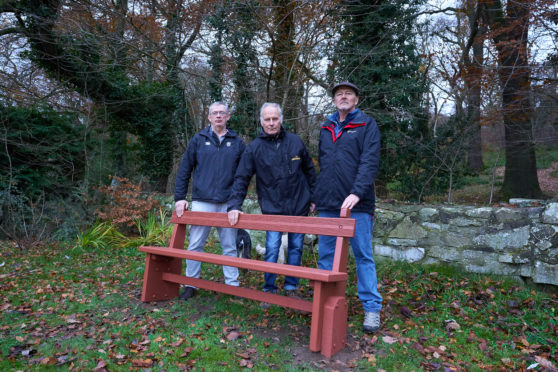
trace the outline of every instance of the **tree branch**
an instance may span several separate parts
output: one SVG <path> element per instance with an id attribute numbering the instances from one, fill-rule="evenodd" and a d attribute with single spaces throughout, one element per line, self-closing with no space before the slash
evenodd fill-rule
<path id="1" fill-rule="evenodd" d="M 18 34 L 23 33 L 24 30 L 18 27 L 7 27 L 9 28 L 1 29 L 0 30 L 0 36 L 2 36 L 10 34 Z"/>

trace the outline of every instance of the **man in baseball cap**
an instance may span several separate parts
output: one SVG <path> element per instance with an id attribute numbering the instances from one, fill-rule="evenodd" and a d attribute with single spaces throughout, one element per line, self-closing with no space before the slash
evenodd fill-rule
<path id="1" fill-rule="evenodd" d="M 319 142 L 319 159 L 320 171 L 313 194 L 313 199 L 320 217 L 338 217 L 342 208 L 351 209 L 351 217 L 356 220 L 355 236 L 350 239 L 356 263 L 356 269 L 358 282 L 357 291 L 364 310 L 363 331 L 369 333 L 377 331 L 380 327 L 380 311 L 382 307 L 382 298 L 378 291 L 376 270 L 371 245 L 375 201 L 374 182 L 379 168 L 380 146 L 380 133 L 375 120 L 358 109 L 359 89 L 355 84 L 345 81 L 334 86 L 331 91 L 337 111 L 328 117 L 321 127 Z M 319 268 L 331 270 L 335 253 L 336 237 L 326 236 L 319 236 Z"/>

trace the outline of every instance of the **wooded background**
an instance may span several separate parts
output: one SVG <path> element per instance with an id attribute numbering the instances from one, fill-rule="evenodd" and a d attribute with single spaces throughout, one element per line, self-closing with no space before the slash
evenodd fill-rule
<path id="1" fill-rule="evenodd" d="M 0 188 L 3 210 L 18 203 L 37 209 L 38 200 L 88 200 L 97 186 L 108 184 L 110 175 L 129 178 L 154 191 L 172 193 L 176 168 L 191 137 L 207 124 L 207 107 L 213 100 L 227 101 L 232 113 L 229 123 L 248 143 L 258 133 L 259 107 L 268 100 L 282 104 L 286 127 L 301 136 L 316 158 L 318 129 L 325 116 L 334 111 L 328 91 L 337 81 L 350 80 L 361 87 L 359 107 L 377 120 L 382 134 L 381 170 L 376 185 L 380 194 L 392 188 L 410 200 L 420 200 L 424 195 L 449 189 L 461 176 L 482 172 L 482 151 L 489 146 L 501 147 L 506 169 L 501 192 L 508 197 L 543 197 L 537 180 L 535 146 L 558 146 L 558 51 L 558 8 L 553 0 L 457 0 L 449 6 L 421 0 L 327 0 L 323 1 L 151 0 L 0 0 Z"/>

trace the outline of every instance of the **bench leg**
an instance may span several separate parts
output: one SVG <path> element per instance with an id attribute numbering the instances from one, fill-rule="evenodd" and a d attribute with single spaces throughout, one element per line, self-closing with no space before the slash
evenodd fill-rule
<path id="1" fill-rule="evenodd" d="M 332 297 L 329 297 L 325 304 L 324 309 L 321 346 L 321 353 L 325 356 L 329 358 L 344 348 L 346 340 L 347 322 L 348 307 L 346 299 L 340 296 L 336 296 Z"/>
<path id="2" fill-rule="evenodd" d="M 155 255 L 153 254 L 147 254 L 146 259 L 143 285 L 142 296 L 141 300 L 144 302 L 166 300 L 177 297 L 179 293 L 179 284 L 167 282 L 162 279 L 162 273 L 171 273 L 180 274 L 182 270 L 182 259 Z"/>
<path id="3" fill-rule="evenodd" d="M 324 286 L 322 282 L 318 282 L 312 281 L 314 294 L 313 296 L 312 313 L 310 339 L 309 347 L 311 351 L 316 352 L 320 351 L 321 347 L 322 335 L 322 328 L 324 312 L 325 297 L 323 292 Z"/>
<path id="4" fill-rule="evenodd" d="M 315 352 L 320 351 L 325 357 L 330 357 L 339 351 L 345 346 L 346 336 L 348 307 L 347 302 L 344 296 L 344 286 L 339 283 L 325 283 L 313 281 L 314 295 L 309 349 Z"/>

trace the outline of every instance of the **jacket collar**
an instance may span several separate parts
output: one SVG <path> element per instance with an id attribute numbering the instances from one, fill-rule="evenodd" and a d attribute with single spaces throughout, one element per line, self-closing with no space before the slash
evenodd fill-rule
<path id="1" fill-rule="evenodd" d="M 202 135 L 206 137 L 212 137 L 213 135 L 213 130 L 212 130 L 210 125 L 208 126 L 199 132 Z M 233 138 L 237 136 L 237 134 L 233 129 L 227 128 L 227 130 L 224 137 Z"/>
<path id="2" fill-rule="evenodd" d="M 360 114 L 360 110 L 358 108 L 354 108 L 356 109 L 354 110 L 348 114 L 343 122 L 339 122 L 339 112 L 337 111 L 328 117 L 329 120 L 337 125 L 347 125 L 345 124 L 350 123 Z"/>
<path id="3" fill-rule="evenodd" d="M 279 133 L 272 135 L 267 134 L 263 129 L 264 128 L 260 128 L 260 132 L 258 136 L 258 138 L 259 138 L 267 140 L 276 140 L 281 139 L 285 136 L 286 132 L 285 128 L 281 125 Z"/>

